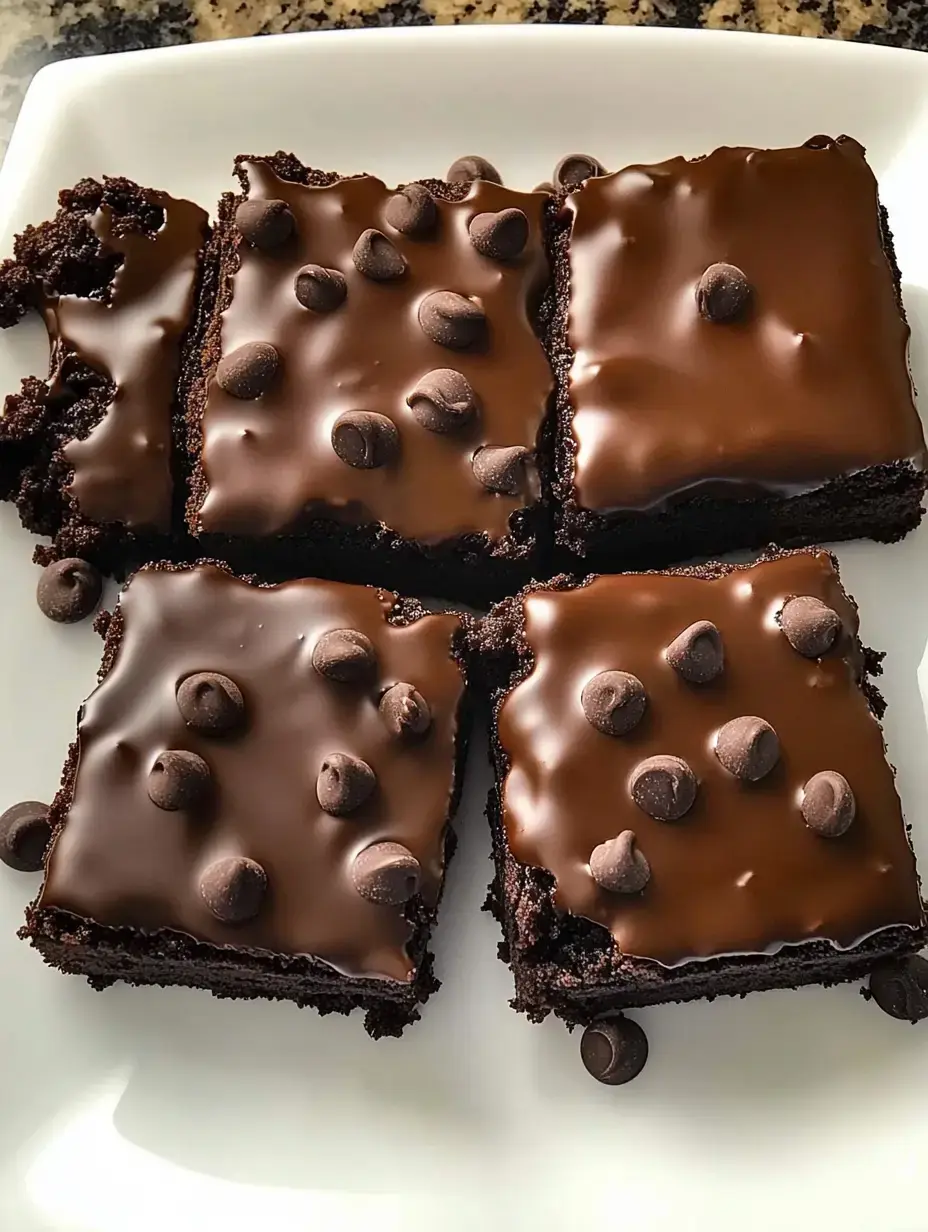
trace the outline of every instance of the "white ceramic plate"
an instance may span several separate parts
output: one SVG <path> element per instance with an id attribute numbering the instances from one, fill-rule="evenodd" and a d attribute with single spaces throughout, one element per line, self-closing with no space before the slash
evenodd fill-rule
<path id="1" fill-rule="evenodd" d="M 488 778 L 478 742 L 461 813 L 462 842 L 437 935 L 438 968 L 445 985 L 402 1041 L 370 1042 L 357 1019 L 319 1018 L 285 1004 L 221 1002 L 196 991 L 116 987 L 102 994 L 48 969 L 14 935 L 33 881 L 0 866 L 0 1226 L 4 1232 L 363 1232 L 651 1230 L 925 1232 L 923 1164 L 928 1143 L 928 1032 L 888 1019 L 849 987 L 775 993 L 640 1012 L 652 1046 L 643 1076 L 624 1089 L 600 1088 L 581 1069 L 577 1040 L 552 1020 L 537 1028 L 509 1011 L 509 972 L 496 959 L 497 926 L 479 910 L 490 871 L 482 806 Z M 440 173 L 459 154 L 479 151 L 499 165 L 510 184 L 530 188 L 568 150 L 587 149 L 609 165 L 703 152 L 723 143 L 794 145 L 815 132 L 847 131 L 866 143 L 891 213 L 913 331 L 914 374 L 928 387 L 928 241 L 924 222 L 928 168 L 928 59 L 915 52 L 753 35 L 579 27 L 487 27 L 285 36 L 83 60 L 43 69 L 30 91 L 0 177 L 0 254 L 8 254 L 14 230 L 51 214 L 57 190 L 85 175 L 121 174 L 209 204 L 228 186 L 232 155 L 291 148 L 311 164 L 348 172 L 364 168 L 391 180 Z M 6 508 L 0 514 L 0 804 L 52 795 L 79 703 L 93 684 L 99 644 L 89 628 L 56 628 L 34 607 L 30 541 Z M 861 602 L 863 636 L 886 650 L 887 739 L 920 856 L 928 861 L 924 650 L 928 633 L 928 525 L 898 546 L 850 545 L 839 550 L 846 580 Z M 44 331 L 29 324 L 0 337 L 0 389 L 44 365 Z"/>

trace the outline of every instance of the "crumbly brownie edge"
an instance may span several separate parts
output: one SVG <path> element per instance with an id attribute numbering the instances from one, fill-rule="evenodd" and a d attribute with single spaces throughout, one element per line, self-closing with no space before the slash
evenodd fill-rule
<path id="1" fill-rule="evenodd" d="M 577 589 L 596 579 L 560 575 L 501 602 L 470 631 L 468 651 L 482 693 L 490 700 L 490 756 L 495 781 L 485 810 L 491 831 L 495 872 L 485 906 L 502 926 L 500 957 L 512 970 L 515 988 L 512 1007 L 538 1022 L 552 1012 L 570 1024 L 584 1024 L 607 1010 L 749 992 L 814 983 L 826 985 L 860 978 L 882 960 L 914 952 L 924 945 L 928 931 L 903 927 L 882 929 L 850 950 L 839 950 L 822 940 L 787 946 L 774 955 L 748 955 L 689 962 L 670 969 L 645 960 L 622 957 L 606 929 L 586 919 L 555 908 L 555 880 L 549 872 L 518 862 L 509 851 L 503 818 L 502 789 L 510 761 L 498 738 L 498 714 L 509 693 L 532 673 L 535 659 L 525 637 L 523 600 L 533 593 Z M 757 561 L 740 564 L 712 562 L 649 572 L 711 579 L 750 568 L 763 561 L 803 552 L 770 547 Z M 863 693 L 878 723 L 885 711 L 885 701 L 871 678 L 880 674 L 882 654 L 861 646 L 864 663 Z M 838 562 L 831 556 L 837 574 Z"/>
<path id="2" fill-rule="evenodd" d="M 537 457 L 541 486 L 540 501 L 511 515 L 508 534 L 495 541 L 482 534 L 459 535 L 434 545 L 408 540 L 382 523 L 352 524 L 309 516 L 285 534 L 255 540 L 247 536 L 200 535 L 197 518 L 210 488 L 202 463 L 202 421 L 209 383 L 221 356 L 221 319 L 232 298 L 232 279 L 238 268 L 238 234 L 234 226 L 234 212 L 247 193 L 246 161 L 265 161 L 280 178 L 315 187 L 326 187 L 348 177 L 307 167 L 296 156 L 279 150 L 275 155 L 238 155 L 234 165 L 242 192 L 222 196 L 208 253 L 204 280 L 211 288 L 212 299 L 203 328 L 200 369 L 186 392 L 184 413 L 189 493 L 186 505 L 187 528 L 204 550 L 232 561 L 236 568 L 273 580 L 312 574 L 341 581 L 380 584 L 400 591 L 429 594 L 481 607 L 514 592 L 535 576 L 548 576 L 553 529 L 551 490 L 555 429 L 554 398 L 550 402 L 539 431 Z M 438 198 L 453 201 L 466 197 L 470 185 L 424 178 L 421 182 Z M 538 336 L 545 347 L 555 309 L 555 282 L 553 277 L 539 310 Z M 553 205 L 548 205 L 546 227 L 553 224 Z"/>
<path id="3" fill-rule="evenodd" d="M 293 956 L 207 944 L 168 928 L 147 934 L 133 928 L 105 926 L 55 908 L 40 908 L 41 887 L 26 911 L 26 923 L 17 934 L 36 948 L 47 963 L 67 973 L 84 975 L 99 990 L 119 980 L 132 984 L 181 985 L 206 989 L 221 997 L 284 999 L 328 1013 L 365 1009 L 365 1028 L 372 1037 L 395 1036 L 420 1017 L 419 1007 L 442 985 L 434 973 L 434 955 L 429 948 L 457 839 L 452 827 L 460 800 L 472 721 L 465 644 L 473 634 L 474 618 L 461 613 L 462 627 L 451 648 L 466 685 L 459 711 L 455 759 L 444 841 L 445 872 L 434 908 L 414 898 L 407 909 L 414 931 L 409 947 L 417 972 L 408 986 L 378 979 L 345 977 L 324 961 L 308 956 Z M 66 822 L 78 769 L 78 741 L 71 744 L 58 791 L 48 813 L 53 829 L 50 851 Z M 102 682 L 115 664 L 123 634 L 123 614 L 120 607 L 101 625 L 105 642 L 97 682 Z M 386 620 L 403 628 L 430 614 L 418 600 L 398 597 Z M 209 564 L 238 577 L 223 561 L 202 559 L 191 563 L 161 561 L 144 568 L 175 573 Z M 272 585 L 246 577 L 241 579 L 265 589 Z"/>

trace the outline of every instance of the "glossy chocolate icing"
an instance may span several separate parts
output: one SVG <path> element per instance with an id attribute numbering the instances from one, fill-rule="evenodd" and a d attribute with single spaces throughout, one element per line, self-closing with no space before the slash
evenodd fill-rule
<path id="1" fill-rule="evenodd" d="M 51 855 L 40 907 L 58 907 L 101 924 L 178 930 L 200 941 L 291 955 L 315 955 L 346 974 L 408 981 L 415 973 L 406 947 L 413 930 L 401 907 L 376 905 L 361 898 L 350 877 L 356 853 L 382 840 L 401 843 L 417 858 L 425 902 L 435 904 L 443 876 L 444 836 L 454 782 L 455 742 L 463 683 L 450 648 L 460 620 L 452 614 L 430 614 L 402 628 L 387 621 L 395 596 L 371 589 L 305 580 L 266 589 L 246 584 L 210 565 L 176 571 L 146 570 L 136 575 L 121 598 L 122 635 L 113 667 L 85 705 L 79 728 L 79 761 L 73 801 Z M 229 856 L 256 861 L 267 874 L 267 894 L 254 917 L 232 925 L 210 912 L 197 886 L 206 868 Z M 245 723 L 224 733 L 186 726 L 175 698 L 180 681 L 200 671 L 220 672 L 240 686 Z M 210 797 L 196 809 L 167 811 L 148 796 L 149 772 L 165 749 L 193 751 L 211 768 Z M 322 761 L 338 751 L 367 761 L 376 774 L 376 791 L 348 817 L 330 816 L 316 801 L 316 780 Z M 378 667 L 363 683 L 327 679 L 312 666 L 312 649 L 323 632 L 346 627 L 365 633 L 375 648 Z M 377 709 L 382 692 L 401 680 L 412 684 L 428 702 L 432 724 L 416 741 L 397 740 Z"/>
<path id="2" fill-rule="evenodd" d="M 170 531 L 173 487 L 171 468 L 172 418 L 180 366 L 181 341 L 190 321 L 200 255 L 206 236 L 207 214 L 194 203 L 149 190 L 146 200 L 164 210 L 164 223 L 154 236 L 115 228 L 113 210 L 105 203 L 88 221 L 105 252 L 117 252 L 124 258 L 113 279 L 109 303 L 71 295 L 48 298 L 43 311 L 51 339 L 60 341 L 84 362 L 107 377 L 115 387 L 114 400 L 86 439 L 68 442 L 63 452 L 75 471 L 69 489 L 83 517 L 96 522 L 118 522 L 132 529 Z"/>
<path id="3" fill-rule="evenodd" d="M 401 535 L 422 542 L 436 542 L 458 534 L 482 531 L 495 541 L 506 534 L 510 515 L 532 501 L 532 492 L 514 496 L 489 491 L 475 478 L 471 458 L 482 445 L 535 447 L 552 384 L 550 369 L 532 321 L 549 277 L 542 239 L 544 196 L 512 192 L 496 184 L 478 181 L 461 201 L 437 200 L 437 229 L 424 237 L 401 234 L 385 220 L 392 193 L 378 180 L 364 175 L 317 188 L 282 180 L 264 162 L 244 162 L 251 197 L 286 200 L 297 222 L 293 238 L 271 250 L 251 248 L 230 227 L 229 244 L 238 244 L 239 267 L 232 277 L 232 298 L 222 317 L 222 354 L 254 341 L 271 342 L 281 355 L 281 370 L 272 388 L 255 401 L 237 400 L 211 381 L 204 410 L 202 465 L 209 489 L 198 516 L 202 531 L 260 535 L 287 531 L 305 512 L 351 522 L 382 522 Z M 447 434 L 429 431 L 418 422 L 406 400 L 427 373 L 449 367 L 463 374 L 477 395 L 480 410 L 467 425 Z M 489 322 L 486 344 L 458 351 L 429 340 L 418 320 L 419 305 L 429 293 L 448 290 L 480 300 Z M 388 416 L 399 431 L 399 451 L 391 463 L 364 470 L 344 463 L 331 447 L 331 428 L 340 415 L 358 410 Z M 512 261 L 498 261 L 479 254 L 468 233 L 468 224 L 477 214 L 517 206 L 529 216 L 530 236 L 524 253 Z M 347 280 L 347 298 L 333 311 L 321 313 L 304 308 L 294 293 L 294 275 L 307 264 L 337 271 Z M 352 255 L 361 234 L 373 226 L 384 234 L 409 265 L 404 276 L 383 282 L 361 273 Z"/>
<path id="4" fill-rule="evenodd" d="M 914 404 L 906 357 L 909 330 L 899 312 L 891 266 L 883 249 L 876 182 L 858 142 L 842 137 L 821 148 L 774 149 L 723 148 L 692 162 L 680 157 L 591 179 L 567 198 L 564 208 L 571 221 L 568 341 L 575 355 L 568 380 L 576 458 L 573 488 L 580 506 L 599 511 L 648 508 L 684 492 L 798 492 L 871 465 L 909 459 L 924 466 L 924 439 Z M 719 261 L 739 268 L 752 288 L 751 303 L 739 319 L 717 323 L 701 317 L 695 291 L 705 269 Z"/>
<path id="5" fill-rule="evenodd" d="M 499 716 L 499 738 L 511 764 L 503 789 L 504 823 L 515 858 L 554 873 L 557 906 L 608 927 L 623 953 L 672 965 L 718 955 L 771 952 L 786 944 L 821 938 L 847 949 L 882 927 L 923 924 L 915 866 L 879 727 L 857 682 L 861 667 L 856 609 L 843 591 L 826 552 L 790 555 L 714 578 L 653 574 L 604 577 L 569 592 L 540 591 L 524 599 L 525 637 L 534 659 L 533 671 L 503 702 Z M 650 818 L 629 796 L 629 776 L 643 759 L 666 754 L 685 759 L 699 780 L 695 801 L 683 817 L 671 822 Z M 580 697 L 587 680 L 606 669 L 630 672 L 642 682 L 649 701 L 642 721 L 622 737 L 602 734 L 585 717 Z M 778 733 L 781 757 L 772 771 L 756 783 L 742 781 L 722 768 L 713 747 L 721 725 L 742 715 L 761 715 Z M 794 651 L 776 621 L 785 599 L 797 594 L 816 596 L 839 613 L 844 628 L 834 649 L 821 660 L 811 660 Z M 825 838 L 806 827 L 800 810 L 803 786 L 817 771 L 843 773 L 856 796 L 857 814 L 846 834 Z M 717 625 L 725 647 L 724 671 L 709 684 L 692 684 L 673 670 L 664 653 L 678 631 L 698 618 Z M 613 894 L 597 885 L 588 866 L 592 851 L 630 829 L 650 868 L 650 879 L 639 894 Z"/>

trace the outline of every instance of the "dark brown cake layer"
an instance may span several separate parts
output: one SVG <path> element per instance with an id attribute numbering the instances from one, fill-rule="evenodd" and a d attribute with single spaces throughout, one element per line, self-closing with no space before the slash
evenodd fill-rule
<path id="1" fill-rule="evenodd" d="M 303 565 L 304 570 L 404 585 L 479 601 L 485 591 L 500 593 L 526 580 L 545 515 L 539 473 L 552 375 L 537 329 L 547 309 L 546 196 L 514 192 L 486 181 L 468 185 L 428 182 L 433 221 L 411 234 L 391 223 L 396 193 L 368 175 L 344 178 L 306 168 L 290 155 L 243 157 L 236 160 L 244 196 L 223 200 L 212 259 L 219 270 L 219 293 L 207 344 L 205 377 L 193 391 L 188 414 L 189 447 L 194 473 L 188 516 L 190 527 L 204 542 L 262 570 Z M 275 348 L 277 371 L 257 397 L 236 396 L 221 384 L 220 360 L 255 342 Z M 383 416 L 392 435 L 389 448 L 353 465 L 333 448 L 333 428 L 341 415 Z M 241 202 L 284 201 L 293 220 L 292 235 L 271 247 L 244 239 L 235 219 Z M 507 212 L 524 214 L 526 241 L 514 256 L 494 255 L 493 237 L 479 249 L 470 233 L 475 219 L 498 219 Z M 421 324 L 435 295 L 454 295 L 458 310 L 484 314 L 470 338 L 451 330 L 443 344 Z M 311 308 L 296 293 L 296 276 L 313 266 L 343 280 L 334 307 Z M 437 426 L 415 397 L 437 377 L 458 382 L 450 399 L 462 413 Z M 378 257 L 394 262 L 394 273 L 367 265 L 361 249 L 371 228 Z M 513 450 L 519 458 L 504 476 L 484 463 L 500 450 Z"/>
<path id="2" fill-rule="evenodd" d="M 559 305 L 553 342 L 559 379 L 559 430 L 556 493 L 562 503 L 557 540 L 607 567 L 663 563 L 680 555 L 862 535 L 897 538 L 918 522 L 925 483 L 923 433 L 914 405 L 906 355 L 909 332 L 901 306 L 899 278 L 873 175 L 857 141 L 816 137 L 798 149 L 723 148 L 703 158 L 632 167 L 589 180 L 565 198 L 555 260 Z M 726 318 L 708 307 L 703 274 L 720 263 L 743 275 L 744 302 Z"/>
<path id="3" fill-rule="evenodd" d="M 853 977 L 880 956 L 919 948 L 925 925 L 913 857 L 876 715 L 882 706 L 866 675 L 876 659 L 859 648 L 856 609 L 842 590 L 830 555 L 819 552 L 780 555 L 753 566 L 708 566 L 666 573 L 595 579 L 580 585 L 557 581 L 502 604 L 485 624 L 480 640 L 497 688 L 495 739 L 499 792 L 491 800 L 498 869 L 496 903 L 505 924 L 521 1004 L 536 1011 L 579 1009 L 603 998 L 614 1006 Z M 622 734 L 608 734 L 594 724 L 596 685 L 604 672 L 624 672 L 641 686 L 632 723 Z M 822 773 L 846 780 L 854 801 L 846 831 L 829 837 L 811 827 L 803 811 Z M 796 595 L 828 614 L 834 639 L 819 656 L 799 652 L 787 636 Z M 641 786 L 654 758 L 679 760 L 691 776 L 671 783 L 669 819 Z M 720 657 L 712 679 L 688 679 L 683 644 L 695 658 L 715 647 Z M 742 727 L 762 721 L 763 740 L 745 742 Z M 764 756 L 751 772 L 730 750 Z"/>
<path id="4" fill-rule="evenodd" d="M 208 232 L 206 213 L 193 203 L 118 179 L 87 180 L 62 193 L 56 218 L 17 237 L 14 259 L 0 267 L 0 297 L 5 301 L 4 324 L 11 324 L 31 307 L 44 315 L 51 347 L 48 381 L 26 380 L 21 393 L 7 398 L 0 426 L 0 447 L 9 461 L 4 493 L 15 500 L 27 528 L 56 537 L 56 554 L 80 553 L 116 571 L 125 566 L 135 545 L 143 557 L 151 541 L 167 541 L 175 528 L 175 460 L 173 456 L 173 417 L 190 358 L 188 344 L 196 315 L 200 264 Z"/>
<path id="5" fill-rule="evenodd" d="M 456 654 L 462 619 L 453 614 L 426 614 L 418 605 L 372 589 L 306 580 L 269 588 L 250 584 L 214 565 L 145 568 L 128 583 L 109 629 L 100 686 L 84 705 L 76 741 L 53 812 L 56 831 L 42 890 L 28 917 L 26 933 L 50 962 L 104 981 L 190 982 L 230 995 L 283 996 L 309 1004 L 329 997 L 333 1008 L 386 1005 L 389 1017 L 410 1016 L 435 984 L 426 945 L 441 891 L 464 742 L 464 682 Z M 212 728 L 190 712 L 191 696 L 213 697 L 201 674 L 230 680 L 239 700 L 230 727 Z M 399 846 L 413 881 L 404 887 L 364 878 L 370 856 Z M 400 685 L 412 686 L 416 730 L 402 725 L 388 701 Z M 171 758 L 194 759 L 195 779 L 173 776 Z M 164 787 L 180 783 L 181 797 L 164 802 Z M 231 867 L 234 878 L 216 886 L 217 871 Z M 244 872 L 251 899 L 237 898 Z"/>

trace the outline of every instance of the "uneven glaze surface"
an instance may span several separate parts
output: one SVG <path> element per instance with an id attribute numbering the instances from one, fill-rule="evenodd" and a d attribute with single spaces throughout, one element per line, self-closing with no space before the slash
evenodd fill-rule
<path id="1" fill-rule="evenodd" d="M 880 730 L 858 685 L 857 616 L 824 552 L 791 556 L 709 580 L 668 575 L 611 576 L 570 592 L 532 594 L 525 602 L 526 638 L 535 659 L 534 671 L 504 700 L 499 717 L 500 739 L 512 765 L 504 786 L 504 818 L 512 853 L 521 861 L 554 873 L 558 906 L 609 927 L 623 953 L 671 965 L 717 955 L 774 951 L 783 945 L 821 937 L 846 948 L 882 927 L 923 922 L 914 863 Z M 660 755 L 683 758 L 699 780 L 695 803 L 675 822 L 657 821 L 632 802 L 628 778 L 643 759 Z M 649 697 L 643 720 L 624 737 L 604 735 L 585 718 L 580 696 L 586 681 L 603 670 L 626 670 L 640 679 Z M 760 716 L 779 735 L 780 762 L 758 783 L 743 782 L 722 768 L 713 748 L 721 725 L 744 715 Z M 807 659 L 792 649 L 775 618 L 788 597 L 799 594 L 816 596 L 840 614 L 844 630 L 835 648 L 821 660 Z M 856 796 L 857 816 L 840 838 L 823 838 L 805 826 L 800 810 L 804 783 L 823 769 L 844 774 Z M 725 647 L 725 670 L 709 684 L 689 684 L 667 662 L 664 649 L 683 628 L 699 618 L 715 623 Z M 596 885 L 588 861 L 595 847 L 630 829 L 650 866 L 650 880 L 639 894 L 612 893 Z"/>

